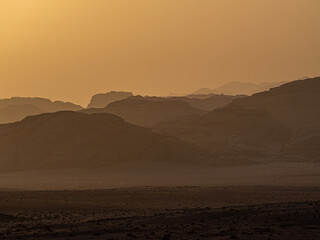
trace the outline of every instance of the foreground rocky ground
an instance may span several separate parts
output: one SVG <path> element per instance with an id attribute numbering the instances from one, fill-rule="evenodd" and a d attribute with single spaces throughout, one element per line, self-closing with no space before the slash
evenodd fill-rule
<path id="1" fill-rule="evenodd" d="M 320 239 L 320 187 L 243 187 L 217 187 L 127 188 L 103 190 L 73 191 L 14 191 L 4 190 L 0 192 L 0 239 L 123 239 L 268 239 Z"/>

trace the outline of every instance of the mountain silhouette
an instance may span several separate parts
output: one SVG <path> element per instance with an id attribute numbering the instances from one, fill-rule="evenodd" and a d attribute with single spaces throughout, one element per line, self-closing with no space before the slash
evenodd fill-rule
<path id="1" fill-rule="evenodd" d="M 81 107 L 70 103 L 56 102 L 40 98 L 17 98 L 0 100 L 0 115 L 9 117 L 0 119 L 7 122 L 9 118 L 22 118 L 26 115 L 31 115 L 18 122 L 7 124 L 0 124 L 0 170 L 7 171 L 34 169 L 73 168 L 89 168 L 108 167 L 118 163 L 153 162 L 192 163 L 198 165 L 212 163 L 237 164 L 259 162 L 267 159 L 288 158 L 304 161 L 320 161 L 319 147 L 320 141 L 320 77 L 294 81 L 251 96 L 226 97 L 213 95 L 206 97 L 146 97 L 136 96 L 113 102 L 102 108 L 91 108 L 79 111 Z M 64 111 L 34 115 L 44 111 L 54 111 L 63 108 L 72 108 L 76 112 Z M 210 106 L 216 108 L 211 111 L 204 111 Z M 221 105 L 217 109 L 214 104 Z M 152 130 L 142 126 L 150 126 Z"/>
<path id="2" fill-rule="evenodd" d="M 238 99 L 236 99 L 229 105 L 237 105 L 252 109 L 265 109 L 286 125 L 295 130 L 303 128 L 315 128 L 320 127 L 320 109 L 319 105 L 320 101 L 320 77 L 316 77 L 303 80 L 299 80 L 287 83 L 279 87 L 273 88 L 268 91 L 255 94 L 251 96 Z"/>
<path id="3" fill-rule="evenodd" d="M 31 115 L 36 115 L 41 113 L 50 112 L 62 111 L 63 110 L 78 111 L 82 109 L 82 107 L 68 102 L 56 101 L 52 102 L 51 100 L 43 98 L 34 98 L 16 97 L 6 99 L 0 99 L 0 123 L 8 123 L 22 120 L 24 118 Z"/>
<path id="4" fill-rule="evenodd" d="M 107 106 L 110 103 L 124 99 L 134 95 L 130 92 L 124 92 L 113 91 L 109 92 L 100 94 L 97 94 L 92 97 L 90 102 L 87 108 L 103 108 Z"/>
<path id="5" fill-rule="evenodd" d="M 9 105 L 0 109 L 0 123 L 8 123 L 17 121 L 21 120 L 27 116 L 34 115 L 36 115 L 44 112 L 44 110 L 34 105 L 30 104 L 27 104 L 23 105 Z"/>
<path id="6" fill-rule="evenodd" d="M 236 151 L 240 150 L 257 152 L 261 154 L 282 155 L 297 157 L 316 160 L 320 160 L 319 143 L 320 145 L 320 77 L 308 79 L 293 81 L 267 91 L 255 94 L 251 96 L 239 98 L 234 100 L 229 104 L 222 108 L 217 109 L 201 116 L 189 116 L 171 121 L 163 122 L 155 126 L 154 130 L 164 134 L 176 136 L 182 139 L 210 149 L 218 149 L 223 156 L 223 151 L 229 150 Z"/>
<path id="7" fill-rule="evenodd" d="M 234 81 L 236 82 L 231 82 L 223 85 L 214 89 L 206 88 L 202 88 L 193 93 L 194 94 L 217 94 L 238 95 L 252 95 L 252 94 L 260 92 L 269 90 L 271 88 L 279 86 L 286 83 L 285 81 L 279 82 L 266 82 L 259 84 L 247 82 L 247 83 L 242 82 L 238 82 Z"/>
<path id="8" fill-rule="evenodd" d="M 234 99 L 244 97 L 244 95 L 239 95 L 235 96 L 218 94 L 202 94 L 198 95 L 188 95 L 184 97 L 171 97 L 168 99 L 173 100 L 178 100 L 183 101 L 188 103 L 193 107 L 201 109 L 206 111 L 210 111 L 220 107 L 222 107 L 232 102 Z"/>
<path id="9" fill-rule="evenodd" d="M 154 129 L 161 133 L 176 136 L 188 142 L 192 142 L 209 150 L 214 152 L 229 151 L 249 151 L 258 152 L 266 154 L 270 154 L 279 153 L 283 151 L 285 144 L 291 136 L 290 130 L 268 112 L 264 110 L 253 110 L 238 106 L 228 106 L 230 107 L 219 108 L 201 116 L 189 116 L 172 121 L 164 122 L 157 125 Z"/>
<path id="10" fill-rule="evenodd" d="M 7 171 L 34 169 L 77 168 L 92 168 L 108 166 L 124 162 L 145 161 L 183 162 L 184 163 L 195 161 L 202 157 L 202 152 L 197 148 L 187 144 L 175 138 L 162 135 L 153 132 L 149 129 L 127 123 L 122 119 L 114 115 L 105 113 L 101 114 L 88 114 L 64 111 L 65 112 L 47 113 L 35 116 L 30 116 L 19 122 L 0 125 L 0 170 Z"/>
<path id="11" fill-rule="evenodd" d="M 105 112 L 113 114 L 122 117 L 125 121 L 142 126 L 146 126 L 149 127 L 163 121 L 173 120 L 177 117 L 185 115 L 197 114 L 200 115 L 206 111 L 193 107 L 189 103 L 179 100 L 175 100 L 163 98 L 151 97 L 145 97 L 138 96 L 132 97 L 111 103 L 103 109 L 87 109 L 82 112 L 88 113 L 92 113 L 96 112 L 98 113 Z"/>

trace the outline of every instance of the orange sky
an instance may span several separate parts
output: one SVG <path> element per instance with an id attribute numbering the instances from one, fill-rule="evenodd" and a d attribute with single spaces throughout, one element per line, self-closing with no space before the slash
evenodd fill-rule
<path id="1" fill-rule="evenodd" d="M 225 0 L 0 0 L 0 98 L 15 96 L 40 96 L 71 101 L 86 105 L 93 94 L 113 90 L 128 90 L 137 94 L 166 95 L 171 92 L 182 93 L 191 92 L 201 87 L 214 87 L 230 81 L 257 82 L 291 80 L 304 76 L 320 76 L 320 0 L 241 0 L 237 1 Z"/>

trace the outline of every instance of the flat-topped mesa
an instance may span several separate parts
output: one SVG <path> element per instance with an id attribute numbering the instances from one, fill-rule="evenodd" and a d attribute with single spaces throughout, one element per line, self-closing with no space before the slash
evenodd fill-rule
<path id="1" fill-rule="evenodd" d="M 69 102 L 57 101 L 52 101 L 48 99 L 44 98 L 33 97 L 14 97 L 12 98 L 4 99 L 0 99 L 0 123 L 7 123 L 19 121 L 26 117 L 31 115 L 35 115 L 47 112 L 68 111 L 78 111 L 82 109 L 82 107 L 78 105 Z"/>
<path id="2" fill-rule="evenodd" d="M 110 103 L 124 99 L 134 95 L 130 92 L 118 91 L 110 91 L 112 92 L 103 93 L 94 95 L 91 99 L 91 100 L 87 108 L 103 108 L 107 106 Z"/>

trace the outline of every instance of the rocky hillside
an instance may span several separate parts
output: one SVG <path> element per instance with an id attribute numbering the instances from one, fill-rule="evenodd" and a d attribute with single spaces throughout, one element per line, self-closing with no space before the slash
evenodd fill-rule
<path id="1" fill-rule="evenodd" d="M 218 151 L 220 155 L 224 155 L 228 151 L 238 151 L 246 152 L 246 157 L 253 152 L 260 153 L 255 156 L 258 160 L 260 154 L 272 156 L 277 155 L 301 158 L 312 160 L 320 160 L 319 144 L 320 120 L 320 77 L 310 79 L 294 81 L 261 93 L 258 93 L 251 96 L 236 99 L 226 106 L 215 110 L 201 116 L 186 116 L 182 118 L 157 124 L 154 129 L 158 132 L 175 136 L 187 141 L 192 142 L 200 146 L 204 146 L 211 151 Z"/>
<path id="2" fill-rule="evenodd" d="M 265 109 L 286 125 L 293 129 L 312 128 L 320 127 L 320 77 L 301 80 L 291 82 L 264 92 L 258 93 L 251 96 L 234 100 L 230 105 L 235 105 L 242 106 L 249 109 Z"/>
<path id="3" fill-rule="evenodd" d="M 0 125 L 0 167 L 1 171 L 7 171 L 31 169 L 44 168 L 48 169 L 59 168 L 93 168 L 107 166 L 116 163 L 142 161 L 161 161 L 190 163 L 191 162 L 196 162 L 204 156 L 202 151 L 173 137 L 169 137 L 154 133 L 149 129 L 126 123 L 123 119 L 111 114 L 87 114 L 75 112 L 57 112 L 55 113 L 49 113 L 28 117 L 22 121 L 10 124 L 4 124 Z"/>
<path id="4" fill-rule="evenodd" d="M 215 152 L 220 150 L 243 151 L 254 151 L 268 154 L 279 153 L 283 151 L 284 145 L 290 138 L 291 134 L 289 129 L 276 119 L 269 113 L 263 110 L 250 110 L 242 107 L 234 106 L 217 109 L 202 116 L 190 116 L 171 121 L 160 123 L 154 129 L 159 132 L 166 134 L 177 136 L 184 140 L 191 142 Z"/>

